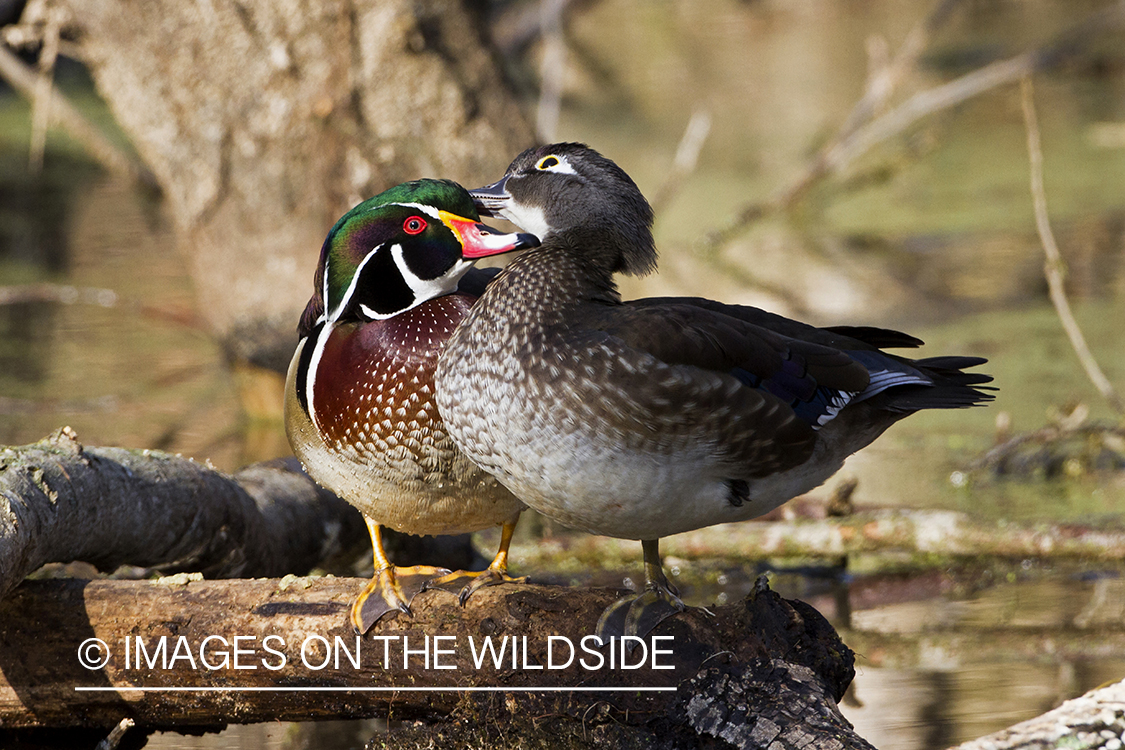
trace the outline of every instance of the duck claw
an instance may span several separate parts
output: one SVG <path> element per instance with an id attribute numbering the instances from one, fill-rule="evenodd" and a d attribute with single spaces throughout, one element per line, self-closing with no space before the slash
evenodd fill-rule
<path id="1" fill-rule="evenodd" d="M 597 618 L 597 626 L 593 633 L 604 643 L 627 634 L 633 638 L 642 638 L 658 625 L 669 617 L 683 612 L 685 607 L 672 585 L 663 586 L 656 581 L 651 581 L 640 594 L 631 594 L 622 597 L 605 609 L 602 616 Z"/>
<path id="2" fill-rule="evenodd" d="M 350 620 L 357 633 L 364 634 L 369 630 L 385 615 L 393 611 L 400 611 L 412 616 L 410 605 L 417 594 L 424 590 L 429 581 L 450 575 L 450 570 L 431 566 L 413 566 L 411 567 L 391 567 L 378 570 L 353 603 L 350 614 Z"/>
<path id="3" fill-rule="evenodd" d="M 507 583 L 528 583 L 528 577 L 512 577 L 505 571 L 490 567 L 482 571 L 457 571 L 427 582 L 422 590 L 439 589 L 457 593 L 459 604 L 463 607 L 474 592 L 485 587 Z M 469 583 L 463 586 L 454 585 L 460 578 L 470 578 Z"/>
<path id="4" fill-rule="evenodd" d="M 643 637 L 664 620 L 684 610 L 685 606 L 675 587 L 664 574 L 659 553 L 659 539 L 643 540 L 645 585 L 640 593 L 626 595 L 609 606 L 599 619 L 595 633 L 603 644 L 609 639 L 627 636 L 638 638 Z"/>
<path id="5" fill-rule="evenodd" d="M 683 611 L 685 606 L 678 596 L 667 588 L 651 586 L 639 594 L 627 595 L 610 605 L 603 613 L 596 626 L 595 635 L 604 643 L 613 638 L 620 638 L 624 636 L 639 637 L 645 636 L 664 620 Z"/>
<path id="6" fill-rule="evenodd" d="M 629 610 L 634 600 L 634 596 L 629 595 L 614 602 L 601 614 L 595 629 L 595 635 L 603 645 L 615 638 L 621 638 L 625 633 Z"/>
<path id="7" fill-rule="evenodd" d="M 669 592 L 665 593 L 649 589 L 639 595 L 629 608 L 625 624 L 625 634 L 643 637 L 656 627 L 660 622 L 685 610 L 685 606 L 679 598 Z"/>

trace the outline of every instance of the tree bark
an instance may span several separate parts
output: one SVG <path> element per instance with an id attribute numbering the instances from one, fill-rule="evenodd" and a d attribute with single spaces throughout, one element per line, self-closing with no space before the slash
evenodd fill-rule
<path id="1" fill-rule="evenodd" d="M 312 481 L 294 458 L 253 464 L 230 476 L 192 460 L 158 451 L 82 446 L 71 429 L 65 428 L 30 446 L 0 447 L 0 598 L 43 564 L 85 561 L 108 573 L 125 564 L 163 572 L 196 571 L 210 578 L 259 577 L 304 574 L 315 568 L 349 573 L 357 556 L 370 560 L 370 541 L 360 511 Z M 458 569 L 484 567 L 468 536 L 418 537 L 385 530 L 385 549 L 397 565 L 429 564 Z"/>
<path id="2" fill-rule="evenodd" d="M 853 676 L 853 657 L 824 619 L 804 603 L 785 601 L 761 584 L 745 601 L 717 609 L 713 617 L 695 608 L 669 619 L 624 658 L 637 669 L 621 669 L 619 646 L 611 669 L 609 648 L 582 650 L 582 639 L 592 632 L 600 612 L 617 595 L 610 590 L 506 585 L 479 590 L 462 609 L 452 593 L 431 590 L 416 598 L 414 618 L 396 614 L 383 619 L 367 637 L 359 640 L 346 621 L 348 605 L 363 583 L 357 579 L 307 578 L 225 582 L 199 581 L 173 585 L 144 581 L 28 581 L 0 606 L 0 725 L 6 728 L 109 728 L 130 717 L 140 730 L 158 728 L 179 730 L 243 722 L 374 716 L 427 720 L 449 739 L 475 737 L 474 746 L 509 747 L 513 732 L 555 740 L 550 746 L 567 746 L 589 736 L 623 737 L 652 746 L 696 746 L 706 737 L 744 748 L 868 748 L 835 707 Z M 476 664 L 485 637 L 509 645 L 498 667 L 490 657 Z M 103 668 L 84 668 L 81 658 L 109 657 Z M 424 727 L 404 734 L 405 747 L 421 741 Z M 557 692 L 525 692 L 538 687 L 566 688 Z M 464 688 L 497 688 L 500 692 L 466 692 Z M 104 652 L 92 647 L 91 637 L 105 642 Z M 135 691 L 140 686 L 178 691 Z M 484 741 L 502 725 L 503 736 Z M 627 688 L 596 693 L 590 688 Z M 241 691 L 230 688 L 291 688 Z M 513 663 L 511 644 L 520 647 Z"/>
<path id="3" fill-rule="evenodd" d="M 315 484 L 293 461 L 252 465 L 231 477 L 188 459 L 154 451 L 83 447 L 67 427 L 35 445 L 0 450 L 0 597 L 8 592 L 30 573 L 48 562 L 86 561 L 107 572 L 125 564 L 169 570 L 201 571 L 209 577 L 272 576 L 306 572 L 339 551 L 363 543 L 365 533 L 362 519 L 354 508 Z"/>
<path id="4" fill-rule="evenodd" d="M 185 3 L 173 1 L 84 0 L 68 3 L 85 58 L 101 93 L 163 189 L 181 248 L 187 253 L 202 312 L 232 355 L 283 372 L 294 349 L 296 321 L 308 298 L 320 247 L 333 222 L 352 205 L 398 182 L 430 175 L 478 184 L 501 173 L 514 154 L 531 143 L 533 135 L 501 77 L 466 3 L 437 0 L 261 0 Z"/>

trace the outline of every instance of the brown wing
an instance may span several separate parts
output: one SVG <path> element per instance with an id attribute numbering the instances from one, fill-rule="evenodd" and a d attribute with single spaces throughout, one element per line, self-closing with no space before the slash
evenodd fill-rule
<path id="1" fill-rule="evenodd" d="M 638 308 L 659 308 L 671 305 L 686 304 L 698 309 L 722 314 L 769 330 L 780 335 L 843 350 L 877 350 L 887 348 L 917 348 L 924 343 L 918 338 L 895 330 L 866 326 L 835 326 L 820 328 L 753 307 L 729 304 L 703 298 L 685 297 L 658 297 L 631 301 L 628 306 Z"/>
<path id="2" fill-rule="evenodd" d="M 848 392 L 862 391 L 870 381 L 867 368 L 839 349 L 831 346 L 793 338 L 722 312 L 682 301 L 657 305 L 643 299 L 642 304 L 628 303 L 619 307 L 607 307 L 594 327 L 620 339 L 630 346 L 650 354 L 667 363 L 689 365 L 716 372 L 732 374 L 745 382 L 780 380 L 798 397 L 822 387 Z"/>
<path id="3" fill-rule="evenodd" d="M 633 384 L 629 391 L 645 404 L 645 417 L 660 424 L 662 432 L 690 423 L 695 434 L 704 436 L 730 466 L 732 478 L 765 476 L 800 465 L 808 459 L 816 442 L 815 419 L 795 411 L 792 404 L 816 406 L 838 391 L 858 392 L 870 381 L 865 367 L 837 349 L 792 339 L 728 315 L 688 303 L 612 305 L 585 311 L 583 326 L 597 331 L 624 350 L 620 356 L 649 381 L 648 386 Z M 653 358 L 661 365 L 645 370 Z"/>

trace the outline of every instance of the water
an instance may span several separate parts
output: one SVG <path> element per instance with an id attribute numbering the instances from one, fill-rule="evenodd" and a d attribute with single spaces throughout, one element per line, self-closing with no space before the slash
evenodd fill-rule
<path id="1" fill-rule="evenodd" d="M 1059 570 L 1049 576 L 991 587 L 965 595 L 950 595 L 934 600 L 895 603 L 856 612 L 852 623 L 857 632 L 887 634 L 887 646 L 858 634 L 844 639 L 857 647 L 858 659 L 854 694 L 862 706 L 846 700 L 843 709 L 862 735 L 878 747 L 947 747 L 1036 716 L 1077 695 L 1125 676 L 1125 628 L 1121 610 L 1123 586 L 1119 576 L 1084 581 Z"/>
<path id="2" fill-rule="evenodd" d="M 1061 405 L 1083 402 L 1097 421 L 1113 417 L 1080 370 L 1044 294 L 1041 252 L 1031 216 L 1022 120 L 1014 87 L 997 90 L 924 122 L 819 187 L 792 214 L 756 223 L 719 253 L 708 252 L 700 238 L 796 176 L 814 148 L 828 138 L 862 91 L 868 38 L 881 34 L 894 48 L 918 19 L 921 8 L 904 0 L 766 2 L 605 0 L 580 9 L 573 18 L 570 66 L 557 138 L 586 141 L 617 160 L 651 197 L 659 191 L 692 110 L 708 109 L 713 125 L 699 164 L 657 216 L 662 274 L 625 283 L 626 295 L 695 294 L 763 306 L 812 321 L 900 326 L 927 339 L 925 352 L 985 355 L 1001 389 L 991 408 L 913 416 L 848 463 L 845 472 L 859 478 L 859 505 L 957 509 L 988 520 L 1120 524 L 1125 516 L 1125 480 L 1111 473 L 1052 479 L 979 477 L 967 488 L 954 487 L 948 477 L 993 443 L 997 414 L 1007 413 L 1015 431 L 1040 428 Z M 276 405 L 276 395 L 231 372 L 196 316 L 187 265 L 176 252 L 159 208 L 90 168 L 64 138 L 52 137 L 45 180 L 25 175 L 26 109 L 8 99 L 0 109 L 0 286 L 23 301 L 0 303 L 0 442 L 22 445 L 69 423 L 88 444 L 162 448 L 210 460 L 224 470 L 288 452 L 278 421 L 244 416 L 239 394 L 251 392 Z M 1031 717 L 1084 690 L 1125 676 L 1120 571 L 1090 560 L 1083 568 L 979 560 L 951 570 L 854 563 L 849 628 L 837 606 L 841 595 L 815 576 L 776 575 L 779 591 L 808 599 L 835 622 L 860 654 L 855 696 L 843 709 L 876 747 L 938 749 Z M 1093 352 L 1119 389 L 1125 384 L 1125 60 L 1120 35 L 1096 43 L 1077 64 L 1036 78 L 1050 213 L 1069 267 L 1068 288 Z M 1043 42 L 1102 2 L 980 2 L 966 5 L 939 34 L 906 86 L 913 91 Z M 237 727 L 205 738 L 157 737 L 150 747 L 347 747 L 375 725 Z M 744 560 L 689 562 L 694 580 L 681 582 L 695 605 L 744 595 L 761 568 Z M 598 576 L 603 583 L 639 573 L 639 551 L 628 567 Z"/>

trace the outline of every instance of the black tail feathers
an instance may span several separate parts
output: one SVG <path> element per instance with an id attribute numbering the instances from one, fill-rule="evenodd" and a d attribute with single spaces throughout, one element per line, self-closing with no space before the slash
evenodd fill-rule
<path id="1" fill-rule="evenodd" d="M 925 409 L 941 409 L 964 408 L 981 405 L 993 400 L 995 387 L 983 385 L 994 381 L 990 375 L 978 372 L 968 372 L 964 370 L 985 364 L 987 360 L 979 357 L 957 356 L 942 356 L 911 361 L 911 365 L 931 379 L 932 385 L 907 385 L 890 389 L 876 397 L 879 406 L 888 410 L 907 413 Z"/>

